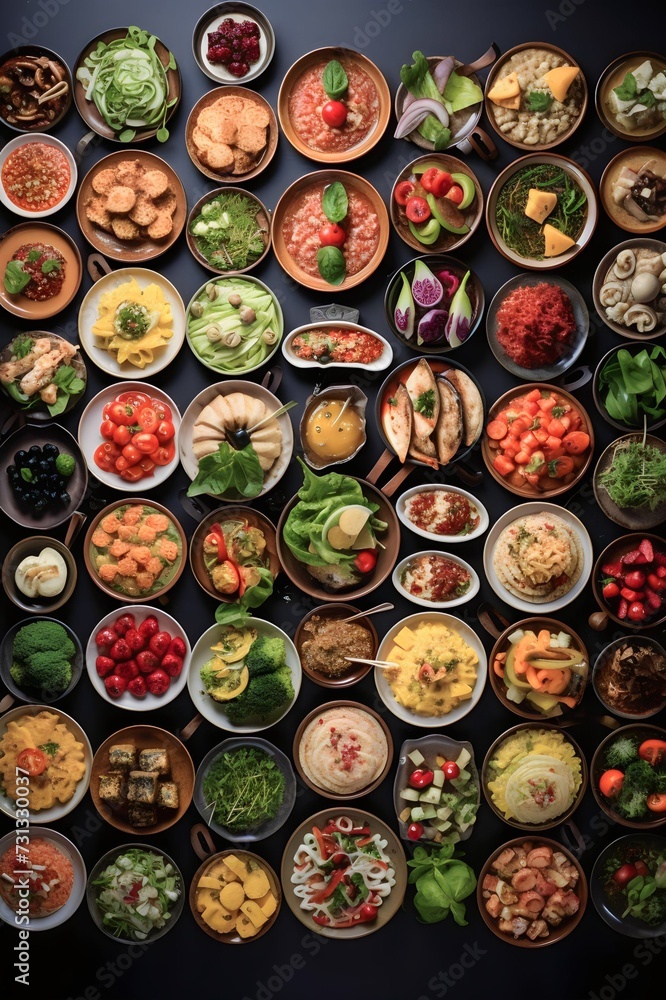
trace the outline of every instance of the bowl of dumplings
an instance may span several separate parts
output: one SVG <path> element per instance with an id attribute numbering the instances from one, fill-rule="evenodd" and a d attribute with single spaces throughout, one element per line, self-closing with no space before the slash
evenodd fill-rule
<path id="1" fill-rule="evenodd" d="M 666 333 L 666 242 L 648 238 L 627 240 L 615 247 L 603 258 L 596 271 L 593 283 L 593 296 L 595 308 L 605 324 L 624 338 L 640 341 L 654 340 Z"/>

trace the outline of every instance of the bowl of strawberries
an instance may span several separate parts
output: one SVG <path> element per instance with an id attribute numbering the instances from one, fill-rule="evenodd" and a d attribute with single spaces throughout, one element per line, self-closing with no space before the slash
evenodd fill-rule
<path id="1" fill-rule="evenodd" d="M 91 634 L 86 649 L 86 666 L 92 685 L 104 700 L 130 711 L 149 711 L 161 707 L 176 698 L 185 687 L 191 651 L 190 643 L 185 632 L 174 618 L 160 610 L 149 606 L 131 605 L 106 615 L 97 625 Z"/>
<path id="2" fill-rule="evenodd" d="M 593 593 L 601 611 L 590 616 L 589 626 L 602 631 L 611 620 L 628 629 L 641 630 L 657 627 L 666 621 L 666 543 L 658 535 L 646 533 L 631 533 L 613 541 L 602 552 L 595 565 L 593 573 Z"/>

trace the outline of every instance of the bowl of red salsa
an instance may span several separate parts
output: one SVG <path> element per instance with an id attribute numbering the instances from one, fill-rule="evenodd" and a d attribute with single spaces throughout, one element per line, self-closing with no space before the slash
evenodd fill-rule
<path id="1" fill-rule="evenodd" d="M 49 216 L 60 210 L 72 197 L 77 183 L 77 167 L 73 156 L 69 149 L 56 138 L 40 134 L 20 135 L 6 144 L 0 153 L 0 201 L 7 209 L 20 216 L 33 219 Z"/>

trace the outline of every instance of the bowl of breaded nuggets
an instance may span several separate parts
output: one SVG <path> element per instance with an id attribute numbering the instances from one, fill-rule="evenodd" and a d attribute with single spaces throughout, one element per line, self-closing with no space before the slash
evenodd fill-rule
<path id="1" fill-rule="evenodd" d="M 186 127 L 186 144 L 189 155 L 197 168 L 206 176 L 215 180 L 236 182 L 253 178 L 267 167 L 276 150 L 278 133 L 277 121 L 272 108 L 263 97 L 243 87 L 225 86 L 208 92 L 197 102 L 189 116 Z"/>
<path id="2" fill-rule="evenodd" d="M 186 197 L 181 181 L 168 163 L 152 153 L 133 150 L 115 152 L 103 158 L 86 175 L 80 187 L 77 200 L 77 218 L 84 236 L 95 249 L 115 260 L 138 262 L 150 260 L 165 252 L 175 241 L 182 231 L 187 215 Z"/>

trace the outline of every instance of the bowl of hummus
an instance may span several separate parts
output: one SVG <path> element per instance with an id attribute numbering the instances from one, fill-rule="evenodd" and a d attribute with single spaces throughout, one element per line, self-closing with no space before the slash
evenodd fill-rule
<path id="1" fill-rule="evenodd" d="M 534 723 L 520 725 L 506 731 L 491 746 L 484 761 L 482 771 L 482 784 L 485 796 L 492 810 L 505 822 L 519 829 L 541 831 L 546 830 L 567 820 L 580 804 L 588 782 L 587 766 L 583 753 L 575 741 L 555 727 Z"/>
<path id="2" fill-rule="evenodd" d="M 533 502 L 521 505 L 505 513 L 494 525 L 488 536 L 484 550 L 484 568 L 491 587 L 500 598 L 512 607 L 530 613 L 537 604 L 541 613 L 549 613 L 558 610 L 572 602 L 583 590 L 589 578 L 593 562 L 592 544 L 586 529 L 580 520 L 563 508 L 556 505 Z"/>
<path id="3" fill-rule="evenodd" d="M 340 700 L 326 703 L 307 715 L 296 732 L 293 749 L 293 757 L 300 777 L 314 791 L 327 798 L 339 800 L 351 800 L 367 794 L 379 786 L 386 776 L 391 765 L 393 754 L 392 737 L 386 724 L 376 712 L 356 702 Z"/>

